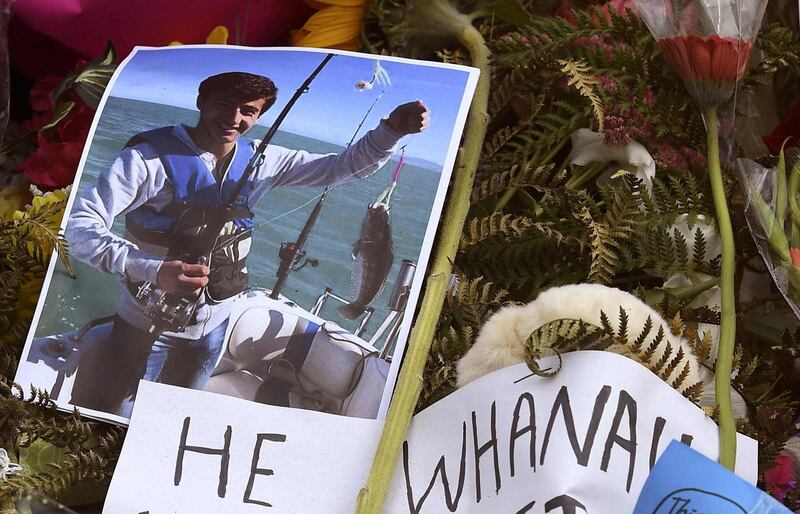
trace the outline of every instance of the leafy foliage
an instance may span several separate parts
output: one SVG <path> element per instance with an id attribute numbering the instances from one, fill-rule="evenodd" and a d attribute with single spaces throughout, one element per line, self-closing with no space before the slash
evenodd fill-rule
<path id="1" fill-rule="evenodd" d="M 452 287 L 446 299 L 445 309 L 429 354 L 426 366 L 425 380 L 421 396 L 421 405 L 430 404 L 450 393 L 455 387 L 456 368 L 455 363 L 471 346 L 480 328 L 492 313 L 504 303 L 508 294 L 505 290 L 497 287 L 492 283 L 480 278 L 469 280 L 457 273 Z"/>
<path id="2" fill-rule="evenodd" d="M 714 370 L 713 328 L 720 321 L 716 305 L 704 305 L 712 295 L 719 264 L 714 212 L 705 171 L 705 129 L 699 112 L 642 21 L 629 13 L 621 16 L 613 7 L 601 12 L 590 0 L 575 2 L 571 20 L 551 15 L 558 2 L 519 2 L 529 13 L 524 24 L 510 23 L 493 14 L 490 4 L 455 0 L 451 3 L 464 13 L 480 10 L 487 16 L 475 19 L 492 49 L 490 118 L 470 211 L 455 264 L 459 270 L 459 283 L 491 282 L 493 289 L 505 291 L 504 302 L 530 302 L 545 288 L 564 284 L 592 281 L 632 291 L 660 311 L 694 351 L 696 361 Z M 775 335 L 741 317 L 734 385 L 747 402 L 751 415 L 739 428 L 762 441 L 762 469 L 768 468 L 781 443 L 793 432 L 794 403 L 790 366 L 799 341 L 777 341 Z M 445 307 L 427 367 L 421 407 L 452 390 L 456 362 L 469 348 L 480 329 L 479 321 L 501 306 L 480 303 L 481 315 L 465 325 L 460 314 L 468 305 L 450 300 Z M 800 38 L 797 33 L 773 23 L 763 26 L 742 90 L 743 99 L 768 83 L 785 99 L 791 96 L 800 73 Z M 594 343 L 644 362 L 689 397 L 697 397 L 700 385 L 685 383 L 686 351 L 674 347 L 659 356 L 651 345 L 661 337 L 655 330 L 636 335 L 628 346 L 624 327 L 604 326 Z M 572 165 L 572 135 L 578 128 L 604 129 L 605 143 L 613 147 L 636 141 L 643 144 L 656 161 L 657 177 L 645 183 L 620 162 Z M 372 0 L 363 35 L 368 48 L 384 53 L 404 53 L 415 44 L 409 39 L 400 46 L 386 33 L 401 16 L 406 2 L 399 0 Z M 757 272 L 759 281 L 769 283 L 741 212 L 745 195 L 729 173 L 726 185 L 733 215 L 739 278 Z M 571 319 L 537 329 L 529 341 L 532 368 L 540 356 L 590 344 L 577 335 L 592 332 Z M 463 49 L 450 47 L 432 50 L 430 40 L 415 48 L 416 54 L 468 65 Z M 787 312 L 782 300 L 740 298 L 740 311 L 745 313 L 749 305 L 769 305 L 767 317 Z"/>
<path id="3" fill-rule="evenodd" d="M 704 129 L 702 119 L 640 18 L 608 9 L 608 17 L 586 0 L 578 0 L 571 20 L 551 15 L 558 2 L 453 0 L 453 14 L 473 12 L 474 21 L 491 45 L 493 60 L 490 118 L 468 220 L 455 264 L 458 271 L 446 301 L 426 367 L 420 408 L 454 390 L 457 360 L 467 352 L 486 320 L 507 302 L 529 302 L 545 288 L 562 284 L 591 281 L 624 288 L 651 302 L 695 351 L 693 358 L 680 347 L 657 351 L 666 334 L 649 323 L 635 334 L 621 311 L 615 329 L 607 312 L 599 328 L 577 320 L 559 320 L 539 328 L 528 338 L 528 363 L 535 373 L 553 373 L 554 369 L 540 369 L 539 360 L 549 354 L 589 348 L 620 352 L 645 364 L 689 398 L 697 398 L 700 385 L 687 383 L 686 364 L 691 357 L 713 370 L 713 329 L 720 319 L 713 305 L 696 304 L 707 288 L 665 288 L 665 279 L 677 275 L 715 276 L 720 265 L 713 251 L 714 218 L 704 174 Z M 33 489 L 59 498 L 80 482 L 107 483 L 121 446 L 123 430 L 55 411 L 45 390 L 22 391 L 11 382 L 51 251 L 55 250 L 70 273 L 68 247 L 57 229 L 65 200 L 35 204 L 21 216 L 0 220 L 0 442 L 16 459 L 47 462 L 0 484 L 0 513 L 10 512 L 9 502 Z M 791 367 L 800 346 L 800 333 L 790 327 L 781 338 L 763 333 L 742 317 L 734 385 L 747 402 L 751 414 L 739 429 L 761 441 L 760 469 L 767 469 L 789 434 L 798 432 Z M 373 53 L 434 58 L 469 65 L 464 49 L 444 46 L 440 39 L 416 38 L 406 21 L 424 1 L 371 0 L 362 33 L 365 48 Z M 790 93 L 800 74 L 800 37 L 784 27 L 767 23 L 757 41 L 758 51 L 742 87 L 747 93 L 770 81 Z M 600 163 L 586 168 L 571 164 L 572 135 L 578 128 L 603 129 L 606 143 L 619 146 L 633 140 L 643 143 L 655 159 L 659 175 L 649 184 L 619 171 L 623 163 Z M 71 75 L 56 95 L 73 86 L 88 104 L 96 105 L 113 70 L 113 53 L 108 52 L 81 72 Z M 763 272 L 743 218 L 735 219 L 739 276 L 754 269 Z M 745 199 L 732 180 L 728 197 L 737 212 Z M 68 101 L 52 120 L 56 125 L 69 111 Z M 754 306 L 773 305 L 774 299 L 752 299 Z"/>
<path id="4" fill-rule="evenodd" d="M 589 67 L 582 61 L 576 61 L 564 59 L 560 59 L 557 61 L 561 66 L 561 72 L 565 74 L 569 79 L 567 85 L 575 88 L 580 94 L 588 99 L 590 103 L 597 122 L 597 127 L 600 132 L 603 132 L 604 126 L 604 114 L 602 104 L 598 95 L 595 91 L 598 85 L 597 79 L 591 75 Z"/>
<path id="5" fill-rule="evenodd" d="M 68 273 L 73 274 L 66 242 L 58 230 L 68 197 L 65 191 L 34 197 L 33 204 L 6 219 L 0 219 L 0 331 L 3 335 L 0 352 L 0 447 L 15 451 L 23 466 L 23 473 L 0 483 L 0 512 L 10 512 L 10 504 L 31 490 L 56 498 L 84 481 L 108 481 L 122 443 L 123 430 L 82 419 L 77 413 L 70 415 L 59 413 L 46 391 L 33 388 L 27 394 L 9 381 L 16 368 L 18 356 L 27 333 L 51 253 L 56 250 Z M 33 454 L 41 457 L 33 460 Z"/>

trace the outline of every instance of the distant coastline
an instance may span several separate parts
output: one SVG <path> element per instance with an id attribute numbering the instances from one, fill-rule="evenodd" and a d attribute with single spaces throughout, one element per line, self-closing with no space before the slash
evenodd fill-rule
<path id="1" fill-rule="evenodd" d="M 404 162 L 436 173 L 441 173 L 443 169 L 443 163 L 437 163 L 423 158 L 411 156 L 406 156 Z M 189 112 L 195 112 L 197 111 L 180 105 L 164 104 L 140 99 L 112 95 L 108 98 L 116 100 L 139 102 L 152 105 L 161 105 Z M 343 146 L 336 142 L 320 139 L 317 137 L 301 133 L 291 132 L 294 134 L 323 143 L 336 146 L 341 148 Z M 251 137 L 255 136 L 260 137 L 260 134 L 264 134 L 269 127 L 259 124 L 253 127 Z M 397 163 L 399 157 L 392 157 L 391 162 Z"/>

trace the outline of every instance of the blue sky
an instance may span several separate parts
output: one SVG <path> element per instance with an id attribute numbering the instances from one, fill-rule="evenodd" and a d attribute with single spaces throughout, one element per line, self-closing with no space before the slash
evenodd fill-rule
<path id="1" fill-rule="evenodd" d="M 269 126 L 303 81 L 323 59 L 324 53 L 311 53 L 283 50 L 266 51 L 239 47 L 169 47 L 160 49 L 139 50 L 128 62 L 119 75 L 111 91 L 112 96 L 136 99 L 194 109 L 198 84 L 207 76 L 229 71 L 244 71 L 267 76 L 274 81 L 279 90 L 277 103 L 261 117 L 259 124 Z M 445 159 L 453 127 L 468 78 L 467 71 L 382 60 L 382 65 L 391 77 L 392 83 L 366 120 L 360 134 L 373 127 L 397 105 L 418 99 L 422 100 L 432 113 L 429 129 L 420 134 L 406 136 L 401 143 L 407 145 L 406 154 L 441 164 Z M 362 58 L 346 55 L 335 55 L 311 85 L 309 92 L 300 98 L 281 126 L 283 130 L 343 145 L 348 142 L 359 122 L 380 92 L 379 86 L 359 93 L 354 86 L 357 81 L 371 79 L 374 59 L 369 56 Z"/>

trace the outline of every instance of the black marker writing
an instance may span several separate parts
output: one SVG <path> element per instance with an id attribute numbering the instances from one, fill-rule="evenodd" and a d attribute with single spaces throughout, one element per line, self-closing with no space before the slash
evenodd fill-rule
<path id="1" fill-rule="evenodd" d="M 194 452 L 207 455 L 217 455 L 221 456 L 219 477 L 217 493 L 220 498 L 225 498 L 228 475 L 228 469 L 230 458 L 230 448 L 232 428 L 229 424 L 224 434 L 224 444 L 222 449 L 216 449 L 197 446 L 191 446 L 187 445 L 188 430 L 190 425 L 190 417 L 186 417 L 184 420 L 178 451 L 174 476 L 174 485 L 179 486 L 182 477 L 184 456 L 186 451 Z"/>
<path id="2" fill-rule="evenodd" d="M 273 469 L 261 468 L 258 467 L 261 451 L 262 444 L 265 440 L 273 442 L 285 442 L 287 437 L 283 434 L 259 433 L 256 437 L 256 442 L 252 458 L 249 479 L 244 494 L 243 503 L 248 503 L 255 504 L 267 507 L 273 506 L 265 501 L 251 499 L 251 495 L 255 480 L 256 475 L 270 476 L 274 474 Z"/>

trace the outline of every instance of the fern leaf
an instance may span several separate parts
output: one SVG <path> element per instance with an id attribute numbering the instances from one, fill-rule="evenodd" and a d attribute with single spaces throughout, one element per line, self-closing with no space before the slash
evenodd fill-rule
<path id="1" fill-rule="evenodd" d="M 561 72 L 568 77 L 568 85 L 574 87 L 580 94 L 588 99 L 591 104 L 593 113 L 598 125 L 599 132 L 604 132 L 604 113 L 601 101 L 595 90 L 598 84 L 597 79 L 592 75 L 588 66 L 585 62 L 565 59 L 559 59 L 557 62 L 562 66 Z"/>

